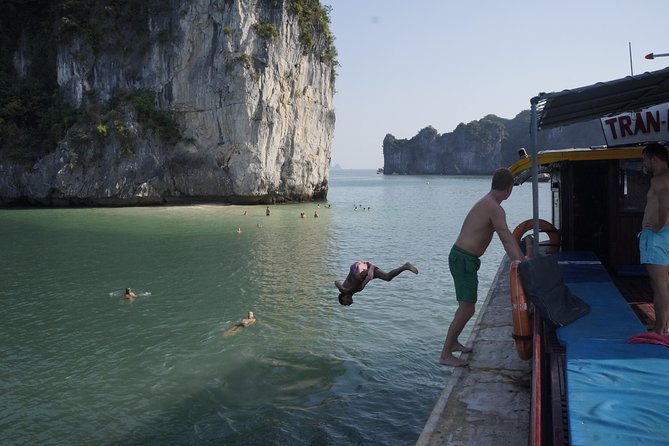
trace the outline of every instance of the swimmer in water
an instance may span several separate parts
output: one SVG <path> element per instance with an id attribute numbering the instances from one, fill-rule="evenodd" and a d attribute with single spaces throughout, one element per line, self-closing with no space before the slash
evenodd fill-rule
<path id="1" fill-rule="evenodd" d="M 123 298 L 127 300 L 131 300 L 135 298 L 136 296 L 136 295 L 130 288 L 126 288 L 125 291 Z"/>
<path id="2" fill-rule="evenodd" d="M 224 336 L 228 336 L 236 334 L 241 330 L 255 323 L 256 321 L 253 311 L 249 311 L 246 318 L 240 319 L 235 325 L 228 329 L 224 332 Z"/>

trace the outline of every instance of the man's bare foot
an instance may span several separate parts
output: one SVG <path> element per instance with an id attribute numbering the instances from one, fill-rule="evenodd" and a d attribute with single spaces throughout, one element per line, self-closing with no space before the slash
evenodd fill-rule
<path id="1" fill-rule="evenodd" d="M 415 266 L 408 262 L 406 263 L 405 263 L 404 267 L 408 270 L 412 271 L 414 274 L 418 274 L 418 270 Z"/>
<path id="2" fill-rule="evenodd" d="M 457 351 L 465 353 L 469 353 L 472 352 L 472 348 L 471 347 L 467 347 L 459 343 L 458 343 L 453 347 L 453 351 Z"/>
<path id="3" fill-rule="evenodd" d="M 457 367 L 463 366 L 467 365 L 467 362 L 450 354 L 449 355 L 440 359 L 439 363 L 442 365 Z"/>

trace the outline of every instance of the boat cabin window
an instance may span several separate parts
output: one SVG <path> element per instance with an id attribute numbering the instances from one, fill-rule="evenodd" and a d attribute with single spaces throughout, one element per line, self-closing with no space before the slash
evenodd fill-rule
<path id="1" fill-rule="evenodd" d="M 643 169 L 643 164 L 641 160 L 626 160 L 620 162 L 619 175 L 619 200 L 618 207 L 621 212 L 643 212 L 646 200 L 646 195 L 650 185 L 648 175 L 644 174 Z"/>

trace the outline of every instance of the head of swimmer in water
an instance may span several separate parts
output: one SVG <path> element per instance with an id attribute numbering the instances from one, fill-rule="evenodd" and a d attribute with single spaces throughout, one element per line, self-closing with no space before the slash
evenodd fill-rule
<path id="1" fill-rule="evenodd" d="M 342 305 L 350 306 L 353 302 L 352 295 L 351 293 L 340 293 L 338 297 L 339 303 Z"/>

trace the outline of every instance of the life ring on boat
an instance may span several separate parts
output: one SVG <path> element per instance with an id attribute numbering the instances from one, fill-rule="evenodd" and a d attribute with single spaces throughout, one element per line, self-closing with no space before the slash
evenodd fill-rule
<path id="1" fill-rule="evenodd" d="M 560 248 L 560 235 L 558 230 L 549 222 L 539 218 L 539 232 L 543 232 L 547 234 L 549 238 L 549 244 L 542 244 L 542 246 L 547 246 L 546 253 L 558 252 Z M 523 237 L 526 232 L 533 230 L 533 219 L 528 219 L 518 225 L 513 231 L 513 235 L 516 240 L 520 244 Z"/>
<path id="2" fill-rule="evenodd" d="M 514 337 L 517 354 L 523 361 L 532 358 L 533 346 L 532 340 L 533 336 L 533 326 L 529 303 L 524 291 L 518 272 L 519 259 L 511 262 L 510 271 L 510 289 L 512 309 L 513 329 L 512 337 Z"/>

